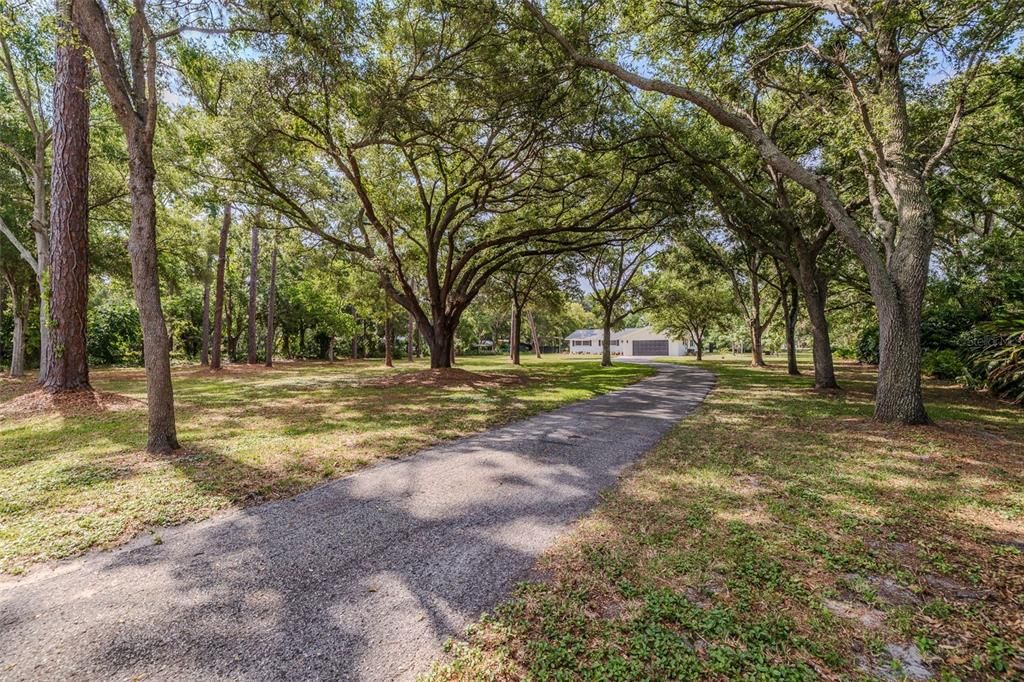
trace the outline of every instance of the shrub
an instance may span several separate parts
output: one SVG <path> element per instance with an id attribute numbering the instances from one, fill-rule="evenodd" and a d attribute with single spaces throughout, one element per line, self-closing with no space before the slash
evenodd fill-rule
<path id="1" fill-rule="evenodd" d="M 142 361 L 142 334 L 136 309 L 130 301 L 122 297 L 109 296 L 88 310 L 87 340 L 90 365 L 139 365 Z"/>
<path id="2" fill-rule="evenodd" d="M 876 365 L 879 363 L 879 330 L 877 326 L 871 326 L 864 329 L 861 333 L 857 343 L 856 354 L 859 362 Z"/>
<path id="3" fill-rule="evenodd" d="M 922 371 L 927 375 L 939 379 L 952 381 L 961 379 L 965 372 L 965 365 L 957 351 L 949 349 L 930 351 L 923 354 L 922 361 Z"/>
<path id="4" fill-rule="evenodd" d="M 992 336 L 994 340 L 983 350 L 975 355 L 975 361 L 985 373 L 985 384 L 994 394 L 1019 403 L 1024 403 L 1024 311 L 1005 311 L 992 321 L 982 326 L 982 330 Z"/>

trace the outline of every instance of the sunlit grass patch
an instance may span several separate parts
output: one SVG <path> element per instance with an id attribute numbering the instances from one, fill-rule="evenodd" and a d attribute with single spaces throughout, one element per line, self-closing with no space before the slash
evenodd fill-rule
<path id="1" fill-rule="evenodd" d="M 813 392 L 808 379 L 788 377 L 780 368 L 752 369 L 739 359 L 705 362 L 718 374 L 719 384 L 698 414 L 682 422 L 576 530 L 541 560 L 551 579 L 528 585 L 473 629 L 434 674 L 439 679 L 487 679 L 495 670 L 512 679 L 818 679 L 897 678 L 926 672 L 940 679 L 1007 679 L 1024 674 L 1020 626 L 1024 613 L 1024 419 L 1020 410 L 971 393 L 928 384 L 926 393 L 936 427 L 895 428 L 871 422 L 873 376 L 870 368 L 840 364 L 841 393 Z"/>
<path id="2" fill-rule="evenodd" d="M 271 369 L 232 366 L 217 374 L 194 367 L 176 368 L 174 380 L 179 439 L 186 449 L 170 456 L 147 456 L 145 403 L 116 410 L 74 414 L 41 413 L 24 416 L 5 414 L 0 420 L 0 572 L 18 573 L 33 562 L 73 555 L 91 548 L 110 546 L 146 528 L 205 518 L 220 509 L 293 495 L 323 480 L 345 475 L 382 458 L 406 455 L 440 440 L 453 438 L 622 387 L 654 372 L 646 366 L 623 364 L 601 369 L 595 359 L 525 358 L 523 367 L 513 368 L 501 357 L 460 358 L 461 370 L 523 379 L 506 383 L 379 386 L 379 380 L 399 373 L 425 370 L 426 364 L 401 362 L 391 371 L 374 361 L 323 363 L 282 363 Z M 145 400 L 144 374 L 139 370 L 100 370 L 91 372 L 95 389 Z M 32 389 L 31 379 L 0 382 L 0 405 Z"/>

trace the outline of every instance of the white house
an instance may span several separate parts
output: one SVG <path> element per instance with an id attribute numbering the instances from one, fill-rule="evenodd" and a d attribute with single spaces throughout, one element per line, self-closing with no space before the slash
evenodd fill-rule
<path id="1" fill-rule="evenodd" d="M 651 326 L 637 328 L 629 328 L 611 333 L 610 348 L 612 354 L 627 357 L 656 356 L 685 356 L 696 348 L 687 340 L 672 339 L 665 334 L 654 331 Z M 570 353 L 601 355 L 603 351 L 603 329 L 583 329 L 575 331 L 566 338 Z"/>

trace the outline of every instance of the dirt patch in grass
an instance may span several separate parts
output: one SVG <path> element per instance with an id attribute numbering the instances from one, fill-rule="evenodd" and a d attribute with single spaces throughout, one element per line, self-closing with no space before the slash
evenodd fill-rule
<path id="1" fill-rule="evenodd" d="M 472 628 L 433 675 L 438 679 L 671 679 L 675 680 L 804 679 L 1024 679 L 1024 412 L 970 393 L 928 385 L 926 395 L 936 427 L 893 428 L 870 421 L 873 376 L 868 368 L 841 365 L 840 381 L 847 389 L 826 395 L 810 392 L 807 379 L 788 378 L 781 368 L 755 369 L 723 361 L 712 365 L 720 377 L 717 388 L 697 415 L 680 423 L 578 529 L 541 560 L 553 579 L 522 586 L 513 598 Z"/>
<path id="2" fill-rule="evenodd" d="M 14 418 L 27 417 L 50 413 L 54 413 L 66 417 L 72 417 L 94 413 L 131 409 L 145 408 L 145 403 L 134 398 L 115 393 L 88 389 L 53 393 L 37 388 L 0 404 L 0 416 Z"/>
<path id="3" fill-rule="evenodd" d="M 473 372 L 459 368 L 440 368 L 394 374 L 365 382 L 363 386 L 379 388 L 408 387 L 457 387 L 484 388 L 524 386 L 530 383 L 530 376 L 518 373 L 485 373 Z"/>

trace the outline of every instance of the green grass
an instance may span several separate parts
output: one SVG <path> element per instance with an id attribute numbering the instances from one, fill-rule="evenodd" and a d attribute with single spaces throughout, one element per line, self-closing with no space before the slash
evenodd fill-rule
<path id="1" fill-rule="evenodd" d="M 422 447 L 618 388 L 650 374 L 651 368 L 621 364 L 602 370 L 594 360 L 524 358 L 524 367 L 515 370 L 501 357 L 460 358 L 459 368 L 484 375 L 454 382 L 436 382 L 403 372 L 427 369 L 424 363 L 397 362 L 394 370 L 383 369 L 379 361 L 324 363 L 282 363 L 274 369 L 231 367 L 216 375 L 193 367 L 176 369 L 174 380 L 179 438 L 185 450 L 165 457 L 146 454 L 145 385 L 142 370 L 95 370 L 91 375 L 94 388 L 134 399 L 102 411 L 65 411 L 0 416 L 0 572 L 18 573 L 34 562 L 75 555 L 91 548 L 111 546 L 149 528 L 205 518 L 217 510 L 287 496 L 380 459 L 408 454 Z M 0 379 L 0 406 L 33 387 L 31 380 Z"/>
<path id="2" fill-rule="evenodd" d="M 807 379 L 788 377 L 780 367 L 756 370 L 733 358 L 703 363 L 718 375 L 718 386 L 698 413 L 679 424 L 583 522 L 540 561 L 545 580 L 521 585 L 511 599 L 475 625 L 433 674 L 436 679 L 622 680 L 730 679 L 896 679 L 920 672 L 918 662 L 939 679 L 1019 679 L 1024 673 L 1021 624 L 1024 620 L 1024 417 L 1020 409 L 951 386 L 928 383 L 925 396 L 937 426 L 906 428 L 879 426 L 870 420 L 874 373 L 850 364 L 840 365 L 841 393 L 816 393 Z"/>

